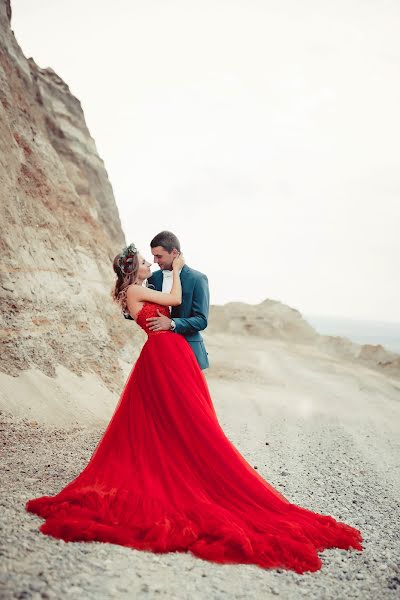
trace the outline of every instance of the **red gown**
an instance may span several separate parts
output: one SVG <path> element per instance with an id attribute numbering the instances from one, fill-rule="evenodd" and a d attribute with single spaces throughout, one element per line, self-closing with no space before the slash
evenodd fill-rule
<path id="1" fill-rule="evenodd" d="M 319 570 L 322 564 L 317 552 L 332 547 L 362 550 L 360 531 L 331 517 L 315 513 L 291 503 L 255 471 L 225 435 L 218 421 L 204 376 L 187 341 L 180 335 L 169 331 L 149 332 L 145 318 L 157 315 L 157 309 L 167 315 L 168 308 L 149 302 L 144 304 L 136 320 L 148 334 L 148 338 L 128 378 L 112 417 L 84 470 L 55 496 L 45 496 L 29 500 L 25 509 L 46 519 L 39 529 L 45 534 L 68 541 L 94 541 L 107 542 L 154 552 L 190 552 L 197 557 L 220 563 L 253 563 L 265 568 L 291 569 L 299 573 Z"/>

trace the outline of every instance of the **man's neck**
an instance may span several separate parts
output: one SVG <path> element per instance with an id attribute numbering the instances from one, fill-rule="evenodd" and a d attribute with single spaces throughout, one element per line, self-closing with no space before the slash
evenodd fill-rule
<path id="1" fill-rule="evenodd" d="M 162 272 L 172 272 L 173 270 L 173 268 L 169 269 L 162 269 Z M 181 273 L 181 272 L 183 268 L 183 266 L 180 270 L 179 268 L 179 273 Z"/>

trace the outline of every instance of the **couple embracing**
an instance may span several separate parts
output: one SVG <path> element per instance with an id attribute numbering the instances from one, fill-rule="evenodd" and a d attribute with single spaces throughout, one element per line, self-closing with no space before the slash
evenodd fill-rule
<path id="1" fill-rule="evenodd" d="M 209 291 L 208 280 L 206 275 L 189 267 L 184 263 L 179 241 L 176 235 L 168 231 L 163 231 L 154 237 L 150 243 L 151 251 L 155 262 L 160 268 L 151 276 L 150 263 L 146 262 L 147 272 L 147 286 L 159 292 L 170 293 L 173 283 L 173 263 L 179 264 L 179 274 L 182 290 L 182 300 L 180 304 L 172 306 L 170 316 L 166 316 L 159 311 L 157 316 L 148 318 L 149 331 L 162 331 L 169 330 L 181 335 L 189 342 L 201 369 L 206 369 L 209 365 L 208 357 L 200 331 L 207 327 L 209 310 Z M 123 285 L 123 274 L 121 270 L 119 255 L 114 261 L 114 270 L 121 282 L 121 286 L 117 286 L 113 296 L 117 299 Z M 128 312 L 124 312 L 125 318 L 136 320 L 135 309 L 133 308 L 134 317 Z M 140 290 L 136 295 L 132 291 L 132 298 L 142 296 Z M 143 262 L 144 258 L 139 255 L 138 260 Z M 135 306 L 137 307 L 140 301 L 139 299 Z M 140 280 L 136 283 L 141 286 Z"/>
<path id="2" fill-rule="evenodd" d="M 43 533 L 68 541 L 101 541 L 154 552 L 189 552 L 198 557 L 219 563 L 252 563 L 264 568 L 285 568 L 301 573 L 320 570 L 322 563 L 318 553 L 327 548 L 362 549 L 362 533 L 352 526 L 294 504 L 258 474 L 226 436 L 219 422 L 202 369 L 209 365 L 200 333 L 207 325 L 209 298 L 207 278 L 186 266 L 176 237 L 165 231 L 151 241 L 152 253 L 161 270 L 151 275 L 150 264 L 131 243 L 114 260 L 114 270 L 117 276 L 113 297 L 121 307 L 147 334 L 148 338 L 125 384 L 111 419 L 84 470 L 55 496 L 43 496 L 27 501 L 26 509 L 46 519 L 39 528 Z"/>

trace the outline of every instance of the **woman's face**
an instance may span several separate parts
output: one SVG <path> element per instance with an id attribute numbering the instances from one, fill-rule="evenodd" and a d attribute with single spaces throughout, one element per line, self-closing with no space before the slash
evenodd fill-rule
<path id="1" fill-rule="evenodd" d="M 151 276 L 151 268 L 150 270 L 151 263 L 147 261 L 146 260 L 141 254 L 138 254 L 139 267 L 138 272 L 138 279 L 142 281 L 143 281 Z"/>

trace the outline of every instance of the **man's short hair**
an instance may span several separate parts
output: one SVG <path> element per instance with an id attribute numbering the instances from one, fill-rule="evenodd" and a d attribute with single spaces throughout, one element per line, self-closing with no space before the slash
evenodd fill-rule
<path id="1" fill-rule="evenodd" d="M 162 231 L 153 238 L 150 243 L 151 248 L 154 248 L 160 246 L 164 248 L 167 252 L 171 253 L 174 248 L 180 253 L 180 243 L 176 235 L 169 231 Z"/>

